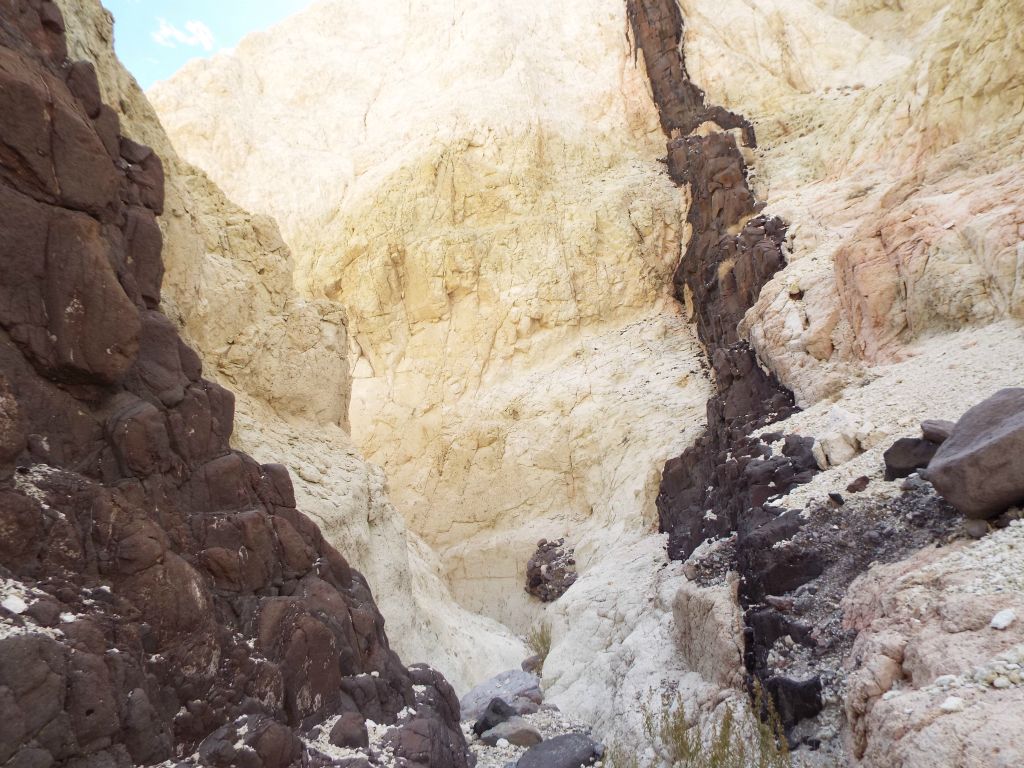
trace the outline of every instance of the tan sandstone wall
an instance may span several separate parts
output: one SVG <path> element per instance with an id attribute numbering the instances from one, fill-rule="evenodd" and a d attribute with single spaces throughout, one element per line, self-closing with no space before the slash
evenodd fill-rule
<path id="1" fill-rule="evenodd" d="M 1020 5 L 970 0 L 951 2 L 776 2 L 708 4 L 691 0 L 681 3 L 688 23 L 686 42 L 691 71 L 713 99 L 754 119 L 761 146 L 756 156 L 757 181 L 771 211 L 794 223 L 792 263 L 765 288 L 744 324 L 761 357 L 806 404 L 833 394 L 865 373 L 863 365 L 900 360 L 905 346 L 928 335 L 1007 318 L 1024 318 L 1024 261 L 1020 166 L 1024 156 L 1024 44 L 1020 31 L 1024 10 Z M 723 66 L 738 59 L 748 66 Z"/>
<path id="2" fill-rule="evenodd" d="M 153 98 L 178 147 L 246 207 L 275 216 L 293 253 L 302 296 L 336 298 L 347 308 L 353 376 L 352 428 L 358 443 L 385 468 L 397 505 L 412 528 L 439 547 L 448 579 L 462 603 L 524 628 L 539 610 L 519 593 L 524 563 L 536 539 L 568 533 L 577 550 L 581 580 L 546 612 L 556 640 L 544 672 L 551 699 L 589 718 L 609 739 L 627 741 L 643 732 L 637 705 L 681 684 L 697 713 L 710 718 L 736 696 L 739 655 L 723 652 L 712 666 L 694 648 L 734 649 L 738 642 L 731 585 L 698 589 L 648 532 L 661 463 L 689 443 L 700 428 L 707 388 L 691 330 L 664 296 L 686 232 L 686 193 L 671 188 L 658 159 L 665 151 L 640 65 L 632 57 L 622 3 L 462 3 L 325 3 L 154 89 Z M 757 191 L 773 212 L 792 222 L 790 264 L 768 284 L 740 327 L 806 410 L 775 428 L 816 436 L 823 474 L 781 503 L 796 507 L 867 473 L 881 497 L 899 491 L 880 482 L 880 452 L 894 437 L 913 434 L 924 417 L 953 417 L 998 387 L 1018 382 L 1024 353 L 1024 235 L 1021 200 L 1024 8 L 992 0 L 682 0 L 688 69 L 711 100 L 754 120 L 761 146 L 748 154 Z M 872 599 L 891 572 L 873 568 L 862 583 L 864 600 L 848 607 L 864 632 L 864 656 L 909 682 L 895 709 L 869 679 L 855 680 L 847 702 L 850 750 L 872 765 L 898 753 L 907 765 L 926 765 L 929 738 L 946 747 L 974 716 L 935 717 L 934 664 L 914 659 L 956 656 L 963 631 L 923 632 L 910 618 L 951 613 L 937 593 L 970 580 L 938 576 L 925 559 L 896 566 L 899 600 Z M 947 625 L 972 629 L 998 601 L 987 594 L 983 606 Z M 985 556 L 981 542 L 940 566 L 955 569 Z M 901 649 L 933 644 L 906 662 Z M 985 664 L 1003 649 L 979 647 Z"/>
<path id="3" fill-rule="evenodd" d="M 633 60 L 622 3 L 452 2 L 322 2 L 265 34 L 252 35 L 230 55 L 194 62 L 149 94 L 180 151 L 211 174 L 235 199 L 277 218 L 296 259 L 296 281 L 305 295 L 335 298 L 347 309 L 353 352 L 353 435 L 368 457 L 385 468 L 395 502 L 411 528 L 438 549 L 457 598 L 465 605 L 525 630 L 540 607 L 521 592 L 526 562 L 538 539 L 567 535 L 578 544 L 589 528 L 616 517 L 632 518 L 638 531 L 651 524 L 659 465 L 691 440 L 701 419 L 707 387 L 694 338 L 667 293 L 685 235 L 685 205 L 658 161 L 665 148 L 642 65 Z"/>

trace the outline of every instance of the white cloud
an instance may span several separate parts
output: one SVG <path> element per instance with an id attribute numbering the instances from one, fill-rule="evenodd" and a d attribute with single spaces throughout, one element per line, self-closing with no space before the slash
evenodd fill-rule
<path id="1" fill-rule="evenodd" d="M 207 51 L 212 50 L 214 45 L 214 34 L 202 21 L 192 20 L 186 22 L 184 31 L 162 18 L 158 18 L 159 29 L 152 33 L 152 39 L 159 45 L 172 48 L 176 47 L 178 43 L 188 46 L 198 46 Z"/>

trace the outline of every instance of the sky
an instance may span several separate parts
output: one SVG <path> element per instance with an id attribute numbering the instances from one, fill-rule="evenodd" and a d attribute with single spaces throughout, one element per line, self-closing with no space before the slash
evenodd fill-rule
<path id="1" fill-rule="evenodd" d="M 158 81 L 169 77 L 192 58 L 212 56 L 219 51 L 232 48 L 248 33 L 267 28 L 311 4 L 312 0 L 102 0 L 115 19 L 114 35 L 117 55 L 145 90 Z"/>

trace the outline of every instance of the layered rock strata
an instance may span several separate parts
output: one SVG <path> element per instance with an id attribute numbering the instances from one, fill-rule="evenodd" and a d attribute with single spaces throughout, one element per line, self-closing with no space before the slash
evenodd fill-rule
<path id="1" fill-rule="evenodd" d="M 155 152 L 120 135 L 117 114 L 103 103 L 93 65 L 68 62 L 62 15 L 46 0 L 6 0 L 0 7 L 0 229 L 5 233 L 0 248 L 0 497 L 0 760 L 14 764 L 127 766 L 180 758 L 185 764 L 276 766 L 329 764 L 331 757 L 312 744 L 318 726 L 344 712 L 390 725 L 389 750 L 412 765 L 467 765 L 455 694 L 441 676 L 426 667 L 406 668 L 388 645 L 384 624 L 365 581 L 297 508 L 288 470 L 230 449 L 235 402 L 229 390 L 202 378 L 202 363 L 160 311 L 162 271 L 160 217 L 165 205 L 163 166 Z"/>

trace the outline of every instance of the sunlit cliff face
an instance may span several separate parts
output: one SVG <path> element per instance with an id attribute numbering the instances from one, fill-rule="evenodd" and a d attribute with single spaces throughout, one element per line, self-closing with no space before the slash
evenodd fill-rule
<path id="1" fill-rule="evenodd" d="M 663 126 L 623 2 L 597 4 L 324 3 L 212 60 L 195 62 L 149 95 L 177 151 L 255 217 L 228 203 L 205 177 L 175 159 L 169 177 L 166 302 L 220 378 L 240 390 L 237 441 L 260 459 L 285 461 L 294 471 L 298 498 L 366 572 L 400 651 L 434 661 L 462 687 L 500 668 L 515 667 L 526 648 L 513 637 L 541 619 L 552 624 L 555 642 L 544 675 L 552 700 L 621 737 L 643 731 L 637 705 L 664 681 L 684 686 L 689 704 L 710 718 L 742 688 L 742 623 L 735 581 L 699 585 L 666 559 L 654 509 L 664 466 L 700 435 L 715 382 L 694 328 L 697 292 L 672 279 L 693 238 L 694 180 L 673 184 L 670 158 Z M 914 3 L 681 1 L 686 72 L 712 105 L 752 122 L 759 146 L 739 148 L 754 195 L 768 207 L 729 219 L 722 235 L 740 237 L 757 215 L 781 217 L 780 265 L 739 319 L 737 338 L 751 342 L 750 362 L 807 410 L 766 428 L 814 438 L 815 480 L 777 503 L 799 508 L 866 475 L 881 489 L 881 451 L 925 417 L 955 418 L 980 397 L 1015 380 L 1024 300 L 1021 272 L 1022 50 L 1017 9 L 979 0 Z M 525 566 L 539 539 L 563 537 L 573 546 L 580 579 L 560 600 L 545 607 L 523 591 Z M 865 701 L 848 707 L 865 760 L 879 762 L 903 737 L 879 724 L 868 683 L 858 684 Z M 857 607 L 913 646 L 926 640 L 897 610 Z M 156 147 L 158 124 L 136 91 L 122 119 Z M 743 180 L 709 173 L 704 187 L 711 216 L 720 190 Z M 892 650 L 864 628 L 866 660 Z M 915 713 L 908 721 L 909 744 L 929 731 Z M 729 132 L 709 119 L 693 135 Z M 714 277 L 727 285 L 734 265 L 725 260 Z M 116 75 L 103 86 L 129 92 Z M 956 645 L 944 630 L 935 647 Z"/>

